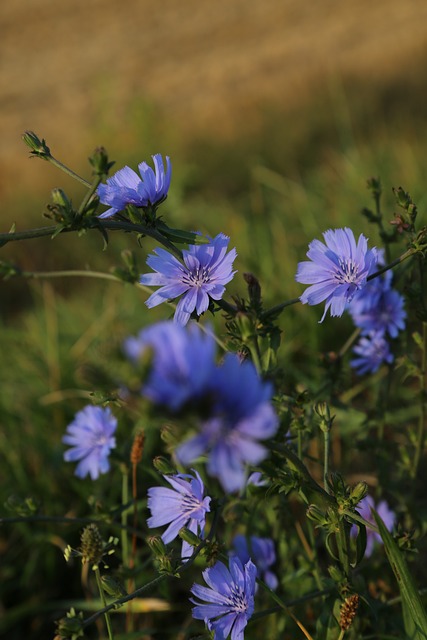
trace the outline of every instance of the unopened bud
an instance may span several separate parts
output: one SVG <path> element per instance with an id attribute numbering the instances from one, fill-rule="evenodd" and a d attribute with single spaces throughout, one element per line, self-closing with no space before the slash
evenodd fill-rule
<path id="1" fill-rule="evenodd" d="M 167 555 L 167 550 L 165 545 L 163 541 L 160 537 L 156 536 L 152 536 L 147 539 L 147 543 L 154 554 L 158 559 L 163 557 Z"/>
<path id="2" fill-rule="evenodd" d="M 101 575 L 101 581 L 103 589 L 107 594 L 115 598 L 119 598 L 127 595 L 127 593 L 122 582 L 115 578 L 111 576 L 107 575 Z"/>
<path id="3" fill-rule="evenodd" d="M 93 154 L 89 159 L 89 161 L 93 168 L 93 173 L 96 175 L 103 176 L 108 175 L 110 168 L 116 163 L 108 160 L 108 155 L 104 147 L 100 147 L 96 148 Z"/>
<path id="4" fill-rule="evenodd" d="M 183 527 L 179 532 L 179 537 L 183 540 L 191 545 L 191 546 L 196 547 L 200 544 L 200 540 L 197 535 L 196 535 L 187 528 Z"/>
<path id="5" fill-rule="evenodd" d="M 168 459 L 162 456 L 158 456 L 153 459 L 153 465 L 157 471 L 163 475 L 172 475 L 177 473 L 177 471 Z"/>
<path id="6" fill-rule="evenodd" d="M 30 131 L 25 131 L 22 137 L 25 144 L 31 149 L 31 153 L 37 156 L 46 158 L 51 155 L 50 150 L 46 143 L 44 139 L 40 140 L 38 136 L 34 132 Z"/>
<path id="7" fill-rule="evenodd" d="M 368 492 L 368 486 L 366 482 L 361 481 L 356 484 L 351 490 L 350 497 L 351 503 L 355 506 L 364 498 L 365 498 Z"/>
<path id="8" fill-rule="evenodd" d="M 56 628 L 57 638 L 69 640 L 76 640 L 81 637 L 84 637 L 83 628 L 83 613 L 76 614 L 76 613 L 73 607 L 67 613 L 65 618 L 63 618 L 56 622 L 57 630 Z"/>

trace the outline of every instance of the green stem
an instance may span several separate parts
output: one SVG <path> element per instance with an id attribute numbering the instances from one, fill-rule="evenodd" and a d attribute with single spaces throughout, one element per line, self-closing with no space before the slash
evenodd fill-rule
<path id="1" fill-rule="evenodd" d="M 405 252 L 400 256 L 390 263 L 381 268 L 377 271 L 367 277 L 367 282 L 381 275 L 387 271 L 402 263 L 407 259 L 416 254 L 421 249 L 414 247 L 412 247 Z"/>
<path id="2" fill-rule="evenodd" d="M 83 214 L 87 205 L 95 193 L 99 185 L 102 181 L 102 176 L 97 175 L 99 176 L 96 176 L 88 191 L 82 201 L 79 207 L 78 212 L 79 214 Z"/>
<path id="3" fill-rule="evenodd" d="M 114 640 L 109 612 L 107 606 L 104 589 L 103 589 L 99 567 L 96 567 L 94 570 L 99 591 L 103 606 L 105 610 L 104 613 L 108 634 L 109 640 Z"/>
<path id="4" fill-rule="evenodd" d="M 350 573 L 349 543 L 349 528 L 347 524 L 343 518 L 339 518 L 337 535 L 336 537 L 337 541 L 338 555 L 340 562 L 342 568 L 346 577 L 348 578 Z"/>
<path id="5" fill-rule="evenodd" d="M 88 188 L 91 187 L 91 183 L 87 181 L 65 165 L 59 161 L 51 155 L 48 155 L 43 158 L 70 176 L 75 179 Z"/>
<path id="6" fill-rule="evenodd" d="M 129 564 L 129 550 L 128 537 L 126 529 L 127 525 L 127 510 L 125 507 L 128 503 L 129 499 L 128 482 L 128 469 L 123 464 L 122 475 L 122 509 L 121 518 L 122 530 L 121 534 L 122 548 L 122 561 L 124 567 L 128 568 Z"/>
<path id="7" fill-rule="evenodd" d="M 324 438 L 324 454 L 323 477 L 323 482 L 324 490 L 329 493 L 328 483 L 327 479 L 329 474 L 329 463 L 330 441 L 330 429 L 323 430 Z"/>
<path id="8" fill-rule="evenodd" d="M 294 298 L 283 302 L 269 309 L 262 314 L 261 313 L 260 320 L 264 321 L 275 315 L 279 314 L 281 311 L 287 307 L 300 302 L 300 298 Z M 0 238 L 1 241 L 1 235 Z"/>
<path id="9" fill-rule="evenodd" d="M 413 464 L 411 471 L 411 476 L 414 480 L 417 474 L 421 456 L 423 452 L 425 439 L 425 432 L 427 413 L 427 323 L 425 320 L 422 324 L 423 330 L 423 348 L 422 352 L 421 379 L 421 408 L 418 426 L 416 445 Z"/>

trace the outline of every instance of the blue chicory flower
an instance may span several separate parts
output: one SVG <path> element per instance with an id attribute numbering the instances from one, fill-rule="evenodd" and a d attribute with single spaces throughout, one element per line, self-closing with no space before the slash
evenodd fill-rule
<path id="1" fill-rule="evenodd" d="M 373 332 L 386 334 L 387 333 L 393 338 L 397 337 L 399 331 L 405 329 L 405 323 L 406 313 L 404 309 L 404 299 L 396 290 L 391 287 L 391 273 L 387 271 L 384 276 L 377 277 L 367 283 L 365 287 L 355 295 L 349 306 L 349 311 L 356 326 L 360 328 L 365 335 Z"/>
<path id="2" fill-rule="evenodd" d="M 178 303 L 173 320 L 185 326 L 194 310 L 199 316 L 207 310 L 211 299 L 218 300 L 223 296 L 225 289 L 224 285 L 231 281 L 235 273 L 231 268 L 236 255 L 236 248 L 227 253 L 229 238 L 221 232 L 207 244 L 195 245 L 189 245 L 189 249 L 183 251 L 183 264 L 165 249 L 157 248 L 154 253 L 147 258 L 147 264 L 156 272 L 142 275 L 140 279 L 140 284 L 161 287 L 147 299 L 146 305 L 151 308 L 171 299 L 182 296 Z"/>
<path id="3" fill-rule="evenodd" d="M 243 535 L 237 534 L 233 541 L 233 549 L 238 558 L 241 560 L 242 564 L 246 564 L 250 558 L 253 561 L 257 569 L 257 577 L 263 580 L 271 590 L 275 590 L 278 585 L 278 581 L 277 577 L 270 569 L 276 560 L 275 548 L 273 540 L 269 538 L 262 538 L 255 536 L 250 536 L 248 545 L 248 539 Z"/>
<path id="4" fill-rule="evenodd" d="M 99 474 L 106 473 L 110 467 L 108 458 L 111 449 L 115 448 L 116 442 L 113 435 L 117 427 L 117 420 L 112 414 L 110 409 L 89 405 L 76 414 L 73 422 L 67 428 L 66 433 L 61 440 L 66 444 L 71 445 L 71 449 L 64 452 L 64 460 L 68 462 L 80 461 L 75 470 L 75 475 L 82 478 L 89 474 L 93 480 L 97 479 Z"/>
<path id="5" fill-rule="evenodd" d="M 163 475 L 164 479 L 171 485 L 172 489 L 165 487 L 152 487 L 148 489 L 148 506 L 152 515 L 147 521 L 147 525 L 151 528 L 170 524 L 161 536 L 163 543 L 167 544 L 176 538 L 183 527 L 187 527 L 191 532 L 203 538 L 205 526 L 205 514 L 210 511 L 210 497 L 204 497 L 204 484 L 198 472 L 194 471 L 194 477 L 189 474 L 179 474 L 172 476 Z M 183 559 L 191 557 L 193 551 L 193 546 L 183 540 L 181 554 Z"/>
<path id="6" fill-rule="evenodd" d="M 295 278 L 298 282 L 310 285 L 299 298 L 303 304 L 315 305 L 326 300 L 324 313 L 320 321 L 321 323 L 329 309 L 331 316 L 341 316 L 356 292 L 365 286 L 367 278 L 376 266 L 377 258 L 377 249 L 368 249 L 367 240 L 364 235 L 360 234 L 357 244 L 352 230 L 348 228 L 329 230 L 324 233 L 325 244 L 315 238 L 309 245 L 307 256 L 311 261 L 299 262 Z"/>
<path id="7" fill-rule="evenodd" d="M 167 196 L 171 179 L 171 166 L 170 159 L 166 155 L 166 171 L 160 154 L 152 155 L 155 171 L 145 162 L 141 162 L 138 166 L 141 178 L 130 167 L 126 166 L 115 173 L 112 177 L 107 179 L 107 183 L 99 185 L 97 192 L 101 202 L 112 207 L 98 217 L 107 218 L 122 210 L 129 204 L 139 207 L 157 207 Z"/>
<path id="8" fill-rule="evenodd" d="M 250 559 L 244 566 L 238 557 L 232 556 L 229 560 L 229 569 L 220 560 L 212 567 L 203 571 L 202 575 L 208 587 L 196 584 L 192 587 L 191 592 L 200 602 L 191 598 L 191 602 L 196 605 L 193 609 L 192 614 L 195 619 L 204 620 L 209 631 L 214 631 L 214 640 L 226 640 L 231 633 L 231 640 L 244 640 L 244 629 L 254 610 L 254 596 L 255 590 L 256 568 Z"/>
<path id="9" fill-rule="evenodd" d="M 368 522 L 376 525 L 370 509 L 375 509 L 383 521 L 387 529 L 391 531 L 395 523 L 396 518 L 394 513 L 390 508 L 386 501 L 382 500 L 376 506 L 374 499 L 369 495 L 361 500 L 357 507 L 357 512 Z M 370 557 L 374 549 L 376 543 L 384 544 L 379 533 L 367 527 L 366 530 L 366 537 L 367 537 L 365 553 L 366 557 Z M 357 535 L 358 529 L 356 525 L 352 525 L 350 533 L 353 538 Z"/>
<path id="10" fill-rule="evenodd" d="M 171 321 L 164 321 L 142 330 L 137 337 L 131 337 L 126 339 L 123 346 L 125 353 L 132 361 L 137 362 L 148 349 L 152 354 L 151 369 L 147 379 L 142 386 L 141 393 L 156 404 L 166 407 L 173 412 L 180 410 L 187 401 L 196 401 L 203 396 L 212 378 L 215 368 L 215 354 L 216 346 L 214 338 L 210 333 L 206 333 L 195 323 L 191 323 L 188 327 L 184 327 Z"/>
<path id="11" fill-rule="evenodd" d="M 228 354 L 225 358 L 223 364 L 217 368 L 210 384 L 209 393 L 213 403 L 210 416 L 199 425 L 200 433 L 178 447 L 176 454 L 178 460 L 183 464 L 188 464 L 207 451 L 209 456 L 207 470 L 210 475 L 218 478 L 225 491 L 232 492 L 242 489 L 246 483 L 245 463 L 257 464 L 267 456 L 268 450 L 258 441 L 270 438 L 276 433 L 278 426 L 278 419 L 271 403 L 272 387 L 260 379 L 253 364 L 247 361 L 242 363 L 236 354 Z"/>
<path id="12" fill-rule="evenodd" d="M 375 373 L 383 363 L 392 363 L 394 359 L 393 355 L 390 351 L 390 347 L 382 332 L 371 332 L 369 335 L 361 337 L 359 341 L 353 350 L 357 357 L 351 360 L 350 364 L 356 371 L 357 375 L 363 375 L 367 373 Z"/>

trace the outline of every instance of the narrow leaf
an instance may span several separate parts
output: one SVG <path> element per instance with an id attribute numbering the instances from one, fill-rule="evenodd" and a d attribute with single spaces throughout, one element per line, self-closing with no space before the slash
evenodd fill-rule
<path id="1" fill-rule="evenodd" d="M 382 539 L 384 543 L 385 550 L 390 564 L 397 580 L 402 599 L 403 615 L 406 635 L 412 640 L 427 640 L 427 615 L 417 588 L 410 572 L 404 556 L 385 525 L 383 521 L 376 511 L 372 508 L 372 512 L 376 522 Z"/>

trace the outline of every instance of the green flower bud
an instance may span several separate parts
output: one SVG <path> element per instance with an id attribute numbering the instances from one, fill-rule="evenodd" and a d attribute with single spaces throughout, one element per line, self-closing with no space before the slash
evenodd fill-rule
<path id="1" fill-rule="evenodd" d="M 44 139 L 40 140 L 38 136 L 34 132 L 30 131 L 25 131 L 22 137 L 25 144 L 31 149 L 31 153 L 37 156 L 46 158 L 51 155 L 50 150 L 46 143 Z"/>
<path id="2" fill-rule="evenodd" d="M 66 640 L 76 640 L 79 638 L 84 637 L 83 626 L 83 613 L 81 612 L 77 615 L 73 607 L 67 612 L 66 617 L 59 620 L 56 624 L 57 628 L 56 631 L 59 638 Z"/>
<path id="3" fill-rule="evenodd" d="M 107 575 L 101 575 L 101 581 L 103 589 L 107 594 L 115 598 L 119 598 L 128 595 L 121 581 L 111 576 Z"/>
<path id="4" fill-rule="evenodd" d="M 108 160 L 108 155 L 104 147 L 100 147 L 96 148 L 91 157 L 89 157 L 89 161 L 93 168 L 93 174 L 100 176 L 104 176 L 108 175 L 110 169 L 116 162 Z"/>
<path id="5" fill-rule="evenodd" d="M 187 528 L 183 527 L 179 532 L 179 537 L 194 547 L 196 547 L 200 544 L 200 540 L 197 535 L 196 535 Z"/>
<path id="6" fill-rule="evenodd" d="M 157 536 L 152 536 L 147 539 L 147 543 L 157 559 L 159 559 L 167 555 L 167 550 L 165 545 L 161 538 Z"/>
<path id="7" fill-rule="evenodd" d="M 169 460 L 162 456 L 158 456 L 153 459 L 153 465 L 157 471 L 163 475 L 172 475 L 177 473 L 177 471 L 174 467 Z"/>
<path id="8" fill-rule="evenodd" d="M 368 491 L 368 486 L 366 482 L 361 481 L 356 484 L 351 490 L 350 495 L 350 500 L 353 506 L 355 506 L 367 495 Z"/>

